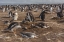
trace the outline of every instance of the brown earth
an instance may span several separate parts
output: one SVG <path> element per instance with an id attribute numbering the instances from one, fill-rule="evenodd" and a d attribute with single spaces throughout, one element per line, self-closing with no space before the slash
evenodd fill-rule
<path id="1" fill-rule="evenodd" d="M 63 19 L 55 19 L 53 20 L 50 18 L 55 17 L 56 17 L 56 13 L 50 14 L 51 13 L 46 13 L 45 24 L 46 24 L 51 27 L 47 28 L 33 28 L 25 30 L 19 29 L 16 30 L 17 34 L 19 32 L 32 32 L 36 34 L 37 36 L 38 34 L 37 38 L 29 38 L 31 39 L 25 38 L 21 38 L 23 37 L 18 35 L 17 37 L 16 37 L 13 32 L 7 32 L 5 33 L 1 31 L 6 28 L 7 28 L 7 25 L 3 25 L 5 24 L 1 21 L 4 20 L 10 20 L 12 18 L 2 18 L 8 16 L 8 12 L 4 12 L 4 13 L 0 11 L 0 42 L 64 42 L 64 25 L 63 21 L 62 23 Z M 36 23 L 40 22 L 40 19 L 35 17 L 38 17 L 41 12 L 42 11 L 34 12 L 32 11 L 33 14 L 35 18 L 35 22 L 34 23 Z M 22 21 L 24 18 L 26 14 L 26 12 L 22 12 L 18 11 L 19 15 L 18 21 Z M 33 23 L 30 23 L 27 25 L 25 26 L 29 27 L 30 25 L 31 24 Z M 61 21 L 61 23 L 59 22 L 57 21 Z M 42 22 L 42 21 L 41 20 L 41 22 Z"/>

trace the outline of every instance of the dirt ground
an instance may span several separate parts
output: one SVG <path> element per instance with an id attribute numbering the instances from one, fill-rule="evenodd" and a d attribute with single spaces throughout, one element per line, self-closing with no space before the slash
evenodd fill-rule
<path id="1" fill-rule="evenodd" d="M 7 28 L 7 25 L 4 25 L 3 21 L 1 20 L 10 20 L 10 18 L 3 18 L 7 16 L 8 16 L 8 12 L 4 12 L 4 13 L 0 11 L 0 42 L 64 42 L 64 25 L 63 20 L 64 22 L 63 18 L 61 19 L 51 19 L 52 17 L 56 17 L 56 13 L 51 13 L 53 14 L 47 13 L 46 13 L 45 17 L 46 16 L 45 20 L 45 24 L 46 24 L 51 27 L 47 28 L 34 28 L 23 31 L 22 29 L 17 29 L 16 32 L 20 31 L 23 32 L 31 32 L 36 34 L 37 36 L 38 34 L 37 38 L 29 38 L 31 39 L 26 38 L 22 38 L 22 36 L 17 36 L 17 37 L 13 34 L 15 33 L 9 32 L 5 32 L 7 33 L 2 32 L 3 29 Z M 35 22 L 34 23 L 38 22 L 36 23 L 41 22 L 43 22 L 39 20 L 41 19 L 35 17 L 38 17 L 41 12 L 41 10 L 37 11 L 39 12 L 34 12 L 32 11 L 33 14 L 35 18 Z M 27 12 L 22 12 L 18 11 L 19 16 L 18 21 L 22 21 L 24 18 Z M 31 24 L 30 22 L 28 26 L 27 24 L 27 27 Z"/>

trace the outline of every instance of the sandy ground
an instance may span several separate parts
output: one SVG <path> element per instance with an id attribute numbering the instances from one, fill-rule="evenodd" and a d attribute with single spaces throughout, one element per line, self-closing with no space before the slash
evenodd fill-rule
<path id="1" fill-rule="evenodd" d="M 64 21 L 62 20 L 64 19 L 60 19 L 56 20 L 58 19 L 53 20 L 50 18 L 55 17 L 56 17 L 56 13 L 50 14 L 51 13 L 46 13 L 45 23 L 49 26 L 51 27 L 47 28 L 34 28 L 26 30 L 18 29 L 17 28 L 16 32 L 32 32 L 36 34 L 37 36 L 38 34 L 37 38 L 29 38 L 31 39 L 26 38 L 22 38 L 22 36 L 17 36 L 17 37 L 13 34 L 15 33 L 10 32 L 7 32 L 5 33 L 1 31 L 2 30 L 8 27 L 6 26 L 8 25 L 3 25 L 5 24 L 1 21 L 4 20 L 10 20 L 10 18 L 2 18 L 8 16 L 8 12 L 4 12 L 4 13 L 0 11 L 0 38 L 0 42 L 64 42 L 64 23 L 62 22 L 61 23 L 57 21 Z M 41 22 L 39 20 L 41 19 L 35 17 L 38 17 L 41 12 L 42 11 L 34 12 L 32 11 L 33 14 L 35 18 L 35 22 L 34 23 L 38 22 L 36 23 Z M 18 11 L 19 15 L 18 21 L 22 21 L 24 18 L 26 14 L 26 12 L 22 12 Z M 29 27 L 29 25 L 32 23 L 30 23 L 26 26 Z"/>

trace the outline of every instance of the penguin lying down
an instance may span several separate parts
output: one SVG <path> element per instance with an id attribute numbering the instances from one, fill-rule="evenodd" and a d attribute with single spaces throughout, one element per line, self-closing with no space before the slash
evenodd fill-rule
<path id="1" fill-rule="evenodd" d="M 19 34 L 24 38 L 37 38 L 37 35 L 35 33 L 29 32 L 23 32 Z"/>
<path id="2" fill-rule="evenodd" d="M 23 26 L 21 22 L 11 22 L 13 23 L 9 23 L 11 24 L 5 29 L 1 31 L 8 31 L 6 32 L 13 31 L 13 29 L 16 29 L 20 28 L 24 30 L 28 29 L 26 28 L 28 27 Z"/>
<path id="3" fill-rule="evenodd" d="M 46 28 L 50 27 L 44 24 L 46 23 L 39 22 L 41 23 L 32 24 L 31 26 L 34 28 Z"/>
<path id="4" fill-rule="evenodd" d="M 22 28 L 22 26 L 19 26 L 21 25 L 17 22 L 12 22 L 7 28 L 2 31 L 10 31 L 14 29 L 15 27 L 15 29 L 20 28 Z"/>

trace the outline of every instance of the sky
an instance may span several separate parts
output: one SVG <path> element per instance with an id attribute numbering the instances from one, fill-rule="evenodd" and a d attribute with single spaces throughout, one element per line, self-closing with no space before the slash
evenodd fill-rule
<path id="1" fill-rule="evenodd" d="M 60 3 L 64 3 L 64 0 L 0 0 L 0 4 L 5 4 L 3 3 L 8 4 L 44 4 L 42 3 L 47 4 L 51 4 Z"/>

